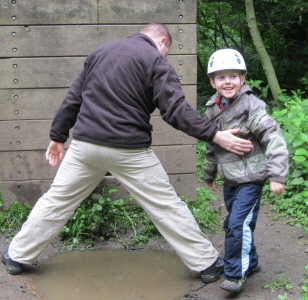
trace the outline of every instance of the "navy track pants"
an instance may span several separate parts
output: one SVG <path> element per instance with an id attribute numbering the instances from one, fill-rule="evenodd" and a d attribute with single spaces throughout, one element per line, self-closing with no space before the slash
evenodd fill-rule
<path id="1" fill-rule="evenodd" d="M 254 242 L 254 232 L 260 207 L 260 200 L 261 198 L 263 185 L 250 183 L 237 186 L 232 186 L 224 185 L 224 200 L 228 214 L 224 221 L 225 239 L 224 270 L 224 275 L 226 279 L 235 278 L 237 279 L 246 277 L 247 271 L 256 267 L 258 263 L 258 256 Z"/>

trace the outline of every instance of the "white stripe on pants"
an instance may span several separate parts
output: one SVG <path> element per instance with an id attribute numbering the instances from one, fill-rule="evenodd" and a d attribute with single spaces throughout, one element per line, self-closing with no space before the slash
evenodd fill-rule
<path id="1" fill-rule="evenodd" d="M 189 269 L 200 272 L 214 263 L 218 254 L 216 250 L 205 237 L 185 203 L 179 199 L 169 181 L 168 176 L 152 149 L 135 149 L 131 150 L 106 147 L 84 142 L 73 140 L 51 186 L 50 190 L 41 197 L 35 205 L 27 220 L 23 225 L 20 232 L 14 237 L 9 248 L 9 254 L 12 259 L 21 263 L 29 264 L 36 260 L 41 251 L 54 239 L 78 206 L 94 189 L 108 171 L 119 180 L 128 191 L 140 204 L 149 215 L 155 225 L 162 235 L 178 254 Z"/>

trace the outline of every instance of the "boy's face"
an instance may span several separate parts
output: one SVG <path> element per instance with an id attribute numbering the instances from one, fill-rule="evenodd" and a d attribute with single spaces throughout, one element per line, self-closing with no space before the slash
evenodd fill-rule
<path id="1" fill-rule="evenodd" d="M 237 70 L 222 70 L 224 71 L 219 71 L 215 72 L 215 74 L 214 78 L 210 78 L 210 82 L 213 88 L 216 89 L 219 94 L 224 98 L 228 100 L 231 99 L 237 94 L 244 83 L 245 77 L 245 75 L 240 75 L 239 71 Z"/>

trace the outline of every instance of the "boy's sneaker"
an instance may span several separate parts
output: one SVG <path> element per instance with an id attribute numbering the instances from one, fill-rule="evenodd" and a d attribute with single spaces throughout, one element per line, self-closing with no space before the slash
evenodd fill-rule
<path id="1" fill-rule="evenodd" d="M 240 292 L 242 289 L 247 279 L 247 277 L 243 278 L 237 279 L 225 279 L 221 285 L 220 284 L 221 289 L 222 289 L 229 292 Z M 261 265 L 259 264 L 254 268 L 252 269 L 247 272 L 247 276 L 249 276 L 255 273 L 257 273 L 261 271 Z"/>
<path id="2" fill-rule="evenodd" d="M 244 284 L 245 284 L 247 277 L 243 278 L 237 279 L 225 279 L 221 285 L 220 284 L 220 288 L 226 291 L 231 292 L 240 292 L 242 289 Z"/>
<path id="3" fill-rule="evenodd" d="M 18 275 L 22 273 L 23 269 L 23 264 L 17 262 L 12 260 L 9 255 L 8 252 L 8 247 L 6 247 L 3 252 L 1 257 L 1 261 L 6 267 L 6 269 L 10 275 Z"/>
<path id="4" fill-rule="evenodd" d="M 223 273 L 224 271 L 224 262 L 222 258 L 220 257 L 218 257 L 216 261 L 209 267 L 201 272 L 201 279 L 203 283 L 211 283 L 217 281 Z"/>

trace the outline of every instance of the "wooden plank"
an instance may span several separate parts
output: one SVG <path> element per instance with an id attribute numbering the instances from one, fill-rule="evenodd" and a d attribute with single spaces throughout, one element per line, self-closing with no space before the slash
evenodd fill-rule
<path id="1" fill-rule="evenodd" d="M 2 181 L 39 180 L 52 179 L 55 175 L 57 168 L 50 168 L 45 158 L 45 150 L 38 150 L 36 151 L 18 151 L 0 152 L 0 162 L 1 166 L 0 173 L 0 177 Z M 165 169 L 168 174 L 179 174 L 194 173 L 196 164 L 195 145 L 179 145 L 175 146 L 157 146 L 159 147 L 152 146 L 157 156 L 161 161 Z"/>
<path id="2" fill-rule="evenodd" d="M 0 122 L 1 134 L 0 147 L 0 151 L 30 150 L 45 150 L 50 142 L 49 133 L 50 127 L 52 120 L 44 120 L 36 121 L 31 120 L 27 121 L 19 120 L 13 121 L 4 121 Z"/>
<path id="3" fill-rule="evenodd" d="M 2 43 L 0 50 L 0 57 L 30 57 L 61 56 L 83 56 L 87 55 L 95 49 L 105 43 L 125 38 L 130 35 L 138 32 L 142 29 L 143 25 L 73 25 L 58 26 L 9 26 L 1 27 L 0 34 L 0 39 Z M 173 42 L 169 54 L 196 54 L 196 28 L 195 24 L 170 24 L 168 27 L 173 38 Z"/>
<path id="4" fill-rule="evenodd" d="M 154 1 L 150 0 L 73 0 L 51 1 L 40 1 L 32 0 L 22 1 L 0 0 L 0 22 L 2 25 L 59 24 L 108 24 L 149 23 L 153 22 L 170 23 L 196 23 L 196 0 L 175 0 L 171 1 L 159 0 Z"/>
<path id="5" fill-rule="evenodd" d="M 0 90 L 0 120 L 38 120 L 53 119 L 55 115 L 67 92 L 67 88 L 59 88 L 57 89 L 8 89 Z M 0 127 L 2 126 L 0 121 Z"/>
<path id="6" fill-rule="evenodd" d="M 85 57 L 49 57 L 47 58 L 23 58 L 1 59 L 0 62 L 0 89 L 15 88 L 50 88 L 69 87 L 77 75 L 82 70 Z M 177 55 L 171 56 L 171 54 L 168 58 L 178 74 L 182 84 L 196 84 L 197 68 L 195 55 Z"/>
<path id="7" fill-rule="evenodd" d="M 54 89 L 8 89 L 0 90 L 0 120 L 38 120 L 53 119 L 57 111 L 67 92 L 67 88 L 56 88 Z M 182 87 L 188 101 L 192 107 L 196 108 L 196 85 L 183 85 Z M 153 113 L 153 117 L 159 115 L 159 111 L 157 110 Z M 0 122 L 0 128 L 2 126 Z"/>
<path id="8" fill-rule="evenodd" d="M 151 123 L 153 126 L 152 145 L 154 146 L 171 145 L 191 145 L 196 143 L 196 139 L 180 131 L 175 129 L 168 124 L 164 121 L 162 120 L 160 116 L 159 116 L 151 118 Z"/>
<path id="9" fill-rule="evenodd" d="M 52 120 L 16 120 L 12 121 L 4 121 L 0 122 L 1 137 L 0 142 L 0 151 L 16 151 L 23 150 L 21 151 L 38 150 L 45 150 L 50 141 L 49 134 Z M 178 130 L 175 129 L 162 120 L 160 116 L 154 116 L 151 120 L 154 129 L 153 136 L 153 145 L 187 145 L 195 143 L 195 139 Z M 70 135 L 72 138 L 72 131 Z"/>
<path id="10" fill-rule="evenodd" d="M 4 206 L 7 207 L 14 202 L 25 203 L 27 202 L 33 206 L 38 199 L 49 189 L 51 184 L 52 184 L 52 180 L 29 180 L 25 181 L 10 181 L 0 182 L 0 187 L 4 201 Z M 169 175 L 170 183 L 174 186 L 175 190 L 179 196 L 185 196 L 189 199 L 194 200 L 196 192 L 196 183 L 195 174 L 183 174 L 179 175 Z M 111 176 L 107 176 L 99 185 L 94 191 L 98 193 L 103 193 L 103 190 L 117 189 L 117 193 L 114 193 L 113 199 L 124 199 L 128 200 L 129 196 L 129 194 L 119 182 Z M 128 201 L 126 201 L 126 203 L 131 203 Z"/>

